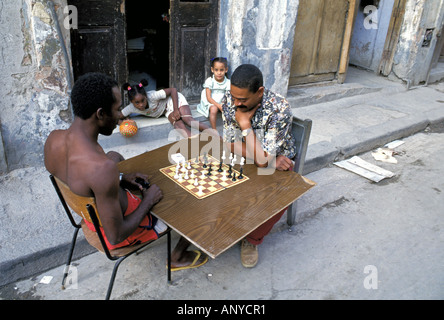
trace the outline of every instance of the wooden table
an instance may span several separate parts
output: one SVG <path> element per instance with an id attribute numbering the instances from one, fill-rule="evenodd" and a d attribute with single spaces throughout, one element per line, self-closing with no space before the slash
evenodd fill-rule
<path id="1" fill-rule="evenodd" d="M 215 258 L 285 208 L 316 184 L 292 171 L 276 171 L 272 174 L 263 175 L 255 164 L 245 164 L 243 173 L 251 179 L 247 181 L 200 200 L 196 198 L 163 174 L 158 170 L 175 163 L 171 160 L 171 154 L 180 153 L 184 155 L 186 159 L 192 159 L 207 152 L 217 159 L 221 158 L 223 146 L 219 138 L 201 134 L 194 137 L 181 140 L 124 161 L 119 164 L 120 171 L 124 173 L 137 172 L 148 174 L 150 182 L 159 186 L 163 192 L 164 197 L 152 210 L 153 214 L 212 258 Z"/>

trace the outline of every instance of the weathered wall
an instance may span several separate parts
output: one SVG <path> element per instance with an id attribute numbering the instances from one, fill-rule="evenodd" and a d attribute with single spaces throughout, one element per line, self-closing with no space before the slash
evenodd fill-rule
<path id="1" fill-rule="evenodd" d="M 0 172 L 8 171 L 29 166 L 41 166 L 43 162 L 43 146 L 47 136 L 53 129 L 64 127 L 71 120 L 71 112 L 69 111 L 68 84 L 66 68 L 66 62 L 59 39 L 55 23 L 51 13 L 50 1 L 42 0 L 22 0 L 18 1 L 0 1 L 0 97 L 0 118 L 3 153 L 0 153 Z M 66 0 L 57 0 L 57 11 L 63 17 L 63 8 L 66 4 Z"/>
<path id="2" fill-rule="evenodd" d="M 395 76 L 407 82 L 409 87 L 424 84 L 427 80 L 428 75 L 437 39 L 437 35 L 443 24 L 444 10 L 444 5 L 442 0 L 407 0 L 406 9 L 403 23 L 394 59 L 394 64 L 392 70 Z M 432 40 L 429 47 L 422 47 L 424 36 L 427 28 L 434 28 Z"/>
<path id="3" fill-rule="evenodd" d="M 295 25 L 299 0 L 229 0 L 221 1 L 219 37 L 219 51 L 220 55 L 228 58 L 229 66 L 229 76 L 237 66 L 246 63 L 250 63 L 259 67 L 264 75 L 265 87 L 285 96 L 287 92 Z"/>

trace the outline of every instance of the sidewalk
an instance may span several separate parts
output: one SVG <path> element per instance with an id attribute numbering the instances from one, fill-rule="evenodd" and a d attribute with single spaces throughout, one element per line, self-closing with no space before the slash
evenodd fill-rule
<path id="1" fill-rule="evenodd" d="M 404 85 L 386 79 L 365 71 L 350 68 L 347 83 L 342 85 L 332 84 L 291 88 L 288 93 L 288 98 L 293 108 L 293 114 L 300 118 L 309 118 L 314 122 L 305 164 L 304 175 L 318 170 L 338 160 L 376 148 L 394 140 L 405 137 L 425 129 L 428 125 L 444 121 L 444 83 L 431 84 L 427 87 L 414 88 L 407 91 Z M 0 177 L 0 193 L 1 197 L 0 218 L 0 286 L 40 273 L 65 263 L 67 253 L 73 231 L 63 212 L 45 169 L 41 167 L 16 170 L 7 175 Z M 169 143 L 167 138 L 172 126 L 165 119 L 138 119 L 139 133 L 133 138 L 124 138 L 117 132 L 110 137 L 101 137 L 100 142 L 106 150 L 115 150 L 121 153 L 127 158 Z M 74 255 L 78 257 L 94 252 L 79 232 L 79 238 Z M 205 120 L 194 111 L 193 114 L 197 120 Z M 163 247 L 155 250 L 163 252 Z"/>

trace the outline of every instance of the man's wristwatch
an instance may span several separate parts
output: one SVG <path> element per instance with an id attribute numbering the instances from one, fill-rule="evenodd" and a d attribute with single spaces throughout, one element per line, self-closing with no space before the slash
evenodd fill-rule
<path id="1" fill-rule="evenodd" d="M 242 130 L 242 136 L 245 137 L 253 130 L 250 126 L 250 128 L 248 128 L 244 130 Z"/>

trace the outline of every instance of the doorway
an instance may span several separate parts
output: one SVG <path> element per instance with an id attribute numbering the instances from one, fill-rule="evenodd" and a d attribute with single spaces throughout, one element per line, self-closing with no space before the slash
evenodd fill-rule
<path id="1" fill-rule="evenodd" d="M 135 84 L 145 78 L 149 83 L 148 90 L 153 90 L 174 87 L 191 100 L 199 98 L 203 83 L 210 74 L 209 63 L 217 51 L 219 0 L 159 0 L 155 5 L 149 1 L 127 0 L 68 0 L 68 4 L 76 6 L 78 13 L 78 29 L 71 29 L 71 41 L 72 61 L 75 79 L 88 72 L 103 72 L 115 78 L 121 87 L 126 81 Z"/>
<path id="2" fill-rule="evenodd" d="M 169 18 L 170 0 L 165 0 L 157 1 L 155 5 L 149 1 L 127 0 L 125 1 L 126 20 L 127 53 L 128 73 L 128 81 L 132 84 L 137 84 L 140 80 L 145 79 L 149 81 L 148 90 L 155 90 L 169 87 L 169 61 L 170 29 Z"/>
<path id="3" fill-rule="evenodd" d="M 295 85 L 326 81 L 329 81 L 337 78 L 343 44 L 350 36 L 345 32 L 347 25 L 347 15 L 350 15 L 354 8 L 350 9 L 349 0 L 300 0 L 295 30 L 294 42 L 289 81 L 289 85 Z"/>

